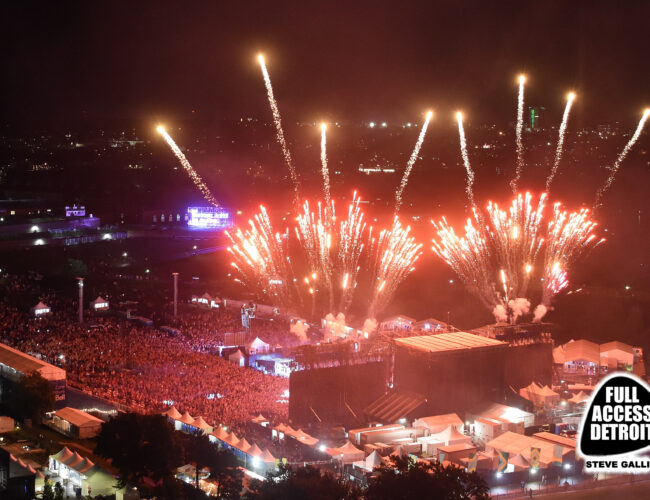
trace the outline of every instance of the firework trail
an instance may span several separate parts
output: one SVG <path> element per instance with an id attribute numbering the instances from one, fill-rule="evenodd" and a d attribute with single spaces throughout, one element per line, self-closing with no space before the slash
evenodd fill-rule
<path id="1" fill-rule="evenodd" d="M 562 210 L 558 202 L 553 207 L 553 213 L 549 221 L 545 223 L 546 193 L 542 194 L 537 203 L 533 203 L 533 196 L 528 193 L 515 197 L 508 211 L 501 210 L 496 204 L 489 202 L 484 216 L 476 209 L 473 220 L 468 218 L 463 236 L 458 236 L 444 218 L 438 222 L 432 221 L 436 233 L 432 250 L 454 270 L 467 287 L 502 321 L 505 316 L 513 322 L 530 309 L 530 302 L 527 298 L 527 288 L 541 254 L 543 261 L 537 276 L 544 279 L 541 303 L 547 311 L 553 296 L 568 286 L 568 269 L 586 251 L 594 248 L 605 240 L 598 240 L 593 232 L 597 224 L 590 219 L 590 212 L 586 209 L 570 213 Z M 486 228 L 480 231 L 482 219 Z"/>
<path id="2" fill-rule="evenodd" d="M 156 129 L 159 134 L 161 134 L 191 179 L 200 191 L 205 199 L 217 208 L 219 204 L 212 194 L 211 192 L 200 176 L 191 165 L 173 139 L 167 132 L 163 126 L 159 125 Z"/>
<path id="3" fill-rule="evenodd" d="M 572 92 L 567 95 L 567 102 L 559 131 L 554 163 L 546 182 L 546 191 L 549 192 L 551 184 L 559 166 L 563 150 L 563 145 L 571 106 L 575 98 L 575 93 Z"/>
<path id="4" fill-rule="evenodd" d="M 338 223 L 333 202 L 324 208 L 319 202 L 317 210 L 312 212 L 308 202 L 304 202 L 302 211 L 297 218 L 298 225 L 295 229 L 296 237 L 307 258 L 309 268 L 307 282 L 312 285 L 316 278 L 321 286 L 317 289 L 326 293 L 328 298 L 328 310 L 346 312 L 350 305 L 352 296 L 357 285 L 360 259 L 366 244 L 366 226 L 363 213 L 360 208 L 360 198 L 355 191 L 352 200 L 348 207 L 347 214 Z M 337 305 L 335 297 L 339 298 Z M 308 280 L 311 274 L 312 280 Z"/>
<path id="5" fill-rule="evenodd" d="M 330 205 L 330 185 L 328 169 L 327 161 L 326 148 L 326 134 L 327 126 L 324 122 L 321 125 L 321 150 L 320 154 L 322 170 L 324 196 L 326 205 Z"/>
<path id="6" fill-rule="evenodd" d="M 424 140 L 429 123 L 433 114 L 432 111 L 427 112 L 425 120 L 423 124 L 417 141 L 413 151 L 409 159 L 405 170 L 399 187 L 396 193 L 395 213 L 399 212 L 402 202 L 402 195 L 408 181 L 412 169 L 415 163 Z"/>
<path id="7" fill-rule="evenodd" d="M 524 165 L 523 152 L 524 152 L 522 136 L 523 128 L 524 100 L 524 87 L 526 79 L 524 75 L 520 75 L 519 80 L 519 86 L 516 131 L 516 146 L 517 160 L 515 176 L 511 182 L 511 187 L 514 195 L 517 190 L 517 184 L 520 178 Z"/>
<path id="8" fill-rule="evenodd" d="M 289 149 L 284 134 L 279 109 L 274 94 L 269 74 L 266 67 L 263 55 L 259 54 L 258 59 L 262 72 L 267 92 L 268 99 L 276 129 L 276 135 L 284 156 L 285 162 L 290 172 L 291 179 L 294 185 L 294 203 L 297 203 L 299 198 L 299 182 Z"/>
<path id="9" fill-rule="evenodd" d="M 466 191 L 468 199 L 473 207 L 476 207 L 473 190 L 474 173 L 471 167 L 467 151 L 467 146 L 463 123 L 463 117 L 461 112 L 457 112 L 456 116 L 458 123 L 461 155 L 467 174 L 467 178 Z"/>
<path id="10" fill-rule="evenodd" d="M 410 227 L 404 228 L 395 216 L 391 229 L 382 230 L 376 240 L 371 239 L 370 259 L 371 267 L 371 275 L 373 279 L 373 295 L 368 314 L 370 318 L 374 318 L 376 313 L 384 308 L 393 296 L 397 288 L 414 269 L 414 265 L 421 254 L 421 244 L 416 243 L 414 238 L 410 234 Z"/>
<path id="11" fill-rule="evenodd" d="M 650 115 L 650 109 L 646 109 L 644 112 L 635 132 L 624 148 L 618 156 L 612 168 L 609 176 L 604 184 L 598 191 L 594 205 L 594 209 L 599 207 L 602 203 L 601 198 L 610 188 L 621 164 L 638 139 L 642 131 L 646 121 Z"/>

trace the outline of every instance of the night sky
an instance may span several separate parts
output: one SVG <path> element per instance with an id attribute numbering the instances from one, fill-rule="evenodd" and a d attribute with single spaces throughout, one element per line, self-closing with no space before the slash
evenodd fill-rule
<path id="1" fill-rule="evenodd" d="M 567 90 L 576 90 L 579 96 L 575 106 L 576 123 L 636 122 L 643 107 L 650 105 L 647 26 L 650 19 L 650 2 L 629 0 L 621 1 L 453 2 L 362 2 L 253 2 L 249 1 L 169 2 L 4 2 L 0 9 L 2 121 L 15 126 L 92 125 L 115 122 L 137 126 L 160 120 L 182 119 L 192 113 L 207 120 L 245 116 L 267 117 L 267 105 L 255 54 L 264 51 L 284 116 L 296 120 L 363 120 L 377 115 L 389 119 L 412 119 L 431 106 L 440 115 L 461 108 L 482 122 L 513 120 L 516 95 L 516 76 L 521 70 L 528 74 L 527 103 L 550 106 L 560 113 Z"/>

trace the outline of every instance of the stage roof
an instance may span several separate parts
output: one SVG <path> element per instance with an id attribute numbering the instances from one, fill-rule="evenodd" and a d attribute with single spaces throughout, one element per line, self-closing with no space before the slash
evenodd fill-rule
<path id="1" fill-rule="evenodd" d="M 453 332 L 432 335 L 411 337 L 395 339 L 395 343 L 400 346 L 411 348 L 430 353 L 471 349 L 500 346 L 506 346 L 506 343 L 493 339 L 472 334 L 465 332 Z"/>
<path id="2" fill-rule="evenodd" d="M 0 365 L 4 365 L 11 368 L 17 372 L 24 374 L 28 374 L 37 370 L 46 380 L 65 380 L 66 375 L 64 370 L 10 347 L 4 344 L 0 343 Z"/>

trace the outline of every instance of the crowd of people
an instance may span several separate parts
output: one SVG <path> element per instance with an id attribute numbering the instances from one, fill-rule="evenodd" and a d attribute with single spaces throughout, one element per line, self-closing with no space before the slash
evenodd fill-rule
<path id="1" fill-rule="evenodd" d="M 286 401 L 287 379 L 266 375 L 251 368 L 240 367 L 215 354 L 224 332 L 237 328 L 238 312 L 183 312 L 172 326 L 178 331 L 169 333 L 153 327 L 141 326 L 112 315 L 91 317 L 84 325 L 76 321 L 76 300 L 44 293 L 28 279 L 5 275 L 2 285 L 7 293 L 37 294 L 53 311 L 43 318 L 32 318 L 27 308 L 17 307 L 5 298 L 0 299 L 0 341 L 65 369 L 69 385 L 141 412 L 163 411 L 169 405 L 203 418 L 210 423 L 223 423 L 236 427 L 258 412 L 286 420 L 288 412 Z M 277 335 L 283 325 L 268 323 L 273 335 Z"/>

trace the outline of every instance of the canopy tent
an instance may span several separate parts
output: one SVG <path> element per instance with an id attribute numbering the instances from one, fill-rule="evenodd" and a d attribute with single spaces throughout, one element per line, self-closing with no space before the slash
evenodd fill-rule
<path id="1" fill-rule="evenodd" d="M 434 441 L 445 443 L 445 445 L 457 444 L 467 442 L 471 442 L 471 437 L 465 435 L 460 433 L 454 426 L 449 426 L 443 431 L 439 433 L 428 436 L 427 439 L 436 440 Z"/>
<path id="2" fill-rule="evenodd" d="M 374 450 L 365 460 L 365 465 L 367 469 L 372 470 L 376 467 L 382 466 L 383 462 L 382 457 L 380 456 L 376 450 Z"/>
<path id="3" fill-rule="evenodd" d="M 178 420 L 183 423 L 187 425 L 192 425 L 195 419 L 186 411 Z"/>
<path id="4" fill-rule="evenodd" d="M 202 416 L 198 416 L 200 417 L 195 418 L 191 424 L 190 425 L 202 431 L 202 432 L 207 433 L 212 432 L 213 428 L 213 427 L 208 424 L 203 418 Z"/>
<path id="5" fill-rule="evenodd" d="M 268 353 L 270 345 L 258 337 L 255 337 L 252 341 L 246 344 L 246 350 L 250 354 Z"/>
<path id="6" fill-rule="evenodd" d="M 162 414 L 173 420 L 177 420 L 181 418 L 181 413 L 174 407 L 176 406 L 173 406 L 170 408 L 165 412 Z"/>
<path id="7" fill-rule="evenodd" d="M 41 301 L 39 301 L 35 306 L 31 308 L 31 312 L 33 316 L 38 317 L 51 312 L 51 308 L 45 304 Z"/>
<path id="8" fill-rule="evenodd" d="M 439 447 L 461 444 L 471 444 L 472 441 L 470 437 L 460 433 L 455 427 L 451 425 L 441 432 L 424 437 L 418 438 L 418 443 L 420 443 L 422 447 L 422 452 L 428 455 L 435 455 Z"/>
<path id="9" fill-rule="evenodd" d="M 262 455 L 262 451 L 255 442 L 250 447 L 246 452 L 249 456 L 254 457 L 261 457 Z"/>
<path id="10" fill-rule="evenodd" d="M 520 396 L 536 404 L 539 400 L 542 391 L 542 387 L 537 384 L 533 381 L 526 387 L 520 389 L 519 392 Z"/>
<path id="11" fill-rule="evenodd" d="M 585 403 L 589 400 L 590 396 L 590 395 L 582 391 L 580 391 L 580 392 L 571 397 L 568 401 L 571 403 L 576 404 L 580 404 Z"/>
<path id="12" fill-rule="evenodd" d="M 286 437 L 288 436 L 300 442 L 309 446 L 315 446 L 319 441 L 319 440 L 306 433 L 300 429 L 295 430 L 289 427 L 284 431 Z"/>
<path id="13" fill-rule="evenodd" d="M 240 349 L 237 349 L 237 351 L 229 355 L 228 358 L 229 361 L 239 366 L 244 366 L 246 357 L 245 356 Z"/>
<path id="14" fill-rule="evenodd" d="M 90 304 L 91 309 L 95 310 L 96 311 L 100 311 L 109 309 L 110 303 L 109 305 L 109 301 L 105 299 L 100 296 L 98 296 L 95 300 L 91 301 Z"/>
<path id="15" fill-rule="evenodd" d="M 270 453 L 268 449 L 264 449 L 259 457 L 262 462 L 267 463 L 275 463 L 275 457 Z"/>
<path id="16" fill-rule="evenodd" d="M 459 430 L 463 423 L 463 422 L 456 413 L 450 413 L 441 415 L 429 416 L 416 419 L 413 425 L 416 428 L 423 428 L 428 429 L 430 433 L 435 434 L 444 431 L 447 427 L 452 426 Z"/>
<path id="17" fill-rule="evenodd" d="M 254 423 L 261 425 L 267 424 L 269 423 L 269 419 L 265 417 L 260 413 L 258 416 L 252 418 L 251 421 Z"/>
<path id="18" fill-rule="evenodd" d="M 365 457 L 365 453 L 354 446 L 351 442 L 347 441 L 344 445 L 338 448 L 327 448 L 325 452 L 334 459 L 336 459 L 344 463 L 350 464 L 356 461 L 363 460 Z"/>

